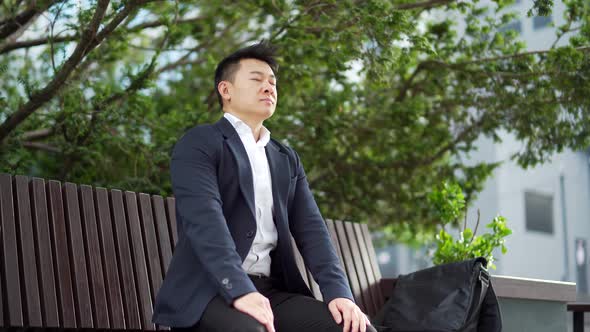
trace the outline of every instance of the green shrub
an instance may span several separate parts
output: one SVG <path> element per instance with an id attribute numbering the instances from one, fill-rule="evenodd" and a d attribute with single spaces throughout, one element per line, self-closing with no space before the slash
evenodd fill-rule
<path id="1" fill-rule="evenodd" d="M 476 235 L 480 221 L 480 214 L 478 209 L 478 215 L 474 231 L 468 227 L 466 217 L 467 213 L 464 195 L 459 185 L 455 184 L 449 184 L 445 182 L 441 187 L 431 193 L 428 198 L 430 203 L 440 218 L 441 224 L 441 228 L 435 238 L 435 250 L 433 254 L 432 260 L 435 265 L 465 260 L 477 257 L 483 257 L 487 259 L 489 268 L 495 269 L 493 252 L 495 248 L 501 248 L 502 255 L 506 253 L 505 238 L 512 233 L 511 229 L 506 226 L 506 219 L 502 216 L 497 216 L 486 226 L 490 231 L 481 235 Z M 457 239 L 446 231 L 446 226 L 459 227 L 460 216 L 464 216 L 464 223 Z"/>

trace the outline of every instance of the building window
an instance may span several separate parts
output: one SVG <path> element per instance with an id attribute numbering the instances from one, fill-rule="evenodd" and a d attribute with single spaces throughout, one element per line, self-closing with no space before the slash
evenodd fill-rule
<path id="1" fill-rule="evenodd" d="M 553 196 L 527 191 L 525 196 L 526 229 L 529 231 L 535 231 L 549 234 L 553 234 L 554 230 L 553 219 Z"/>
<path id="2" fill-rule="evenodd" d="M 538 30 L 549 26 L 552 21 L 552 17 L 550 16 L 535 16 L 533 19 L 533 28 L 536 30 Z"/>
<path id="3" fill-rule="evenodd" d="M 517 20 L 500 27 L 499 30 L 500 32 L 505 33 L 503 32 L 513 31 L 517 32 L 519 35 L 522 31 L 522 25 L 521 21 Z"/>

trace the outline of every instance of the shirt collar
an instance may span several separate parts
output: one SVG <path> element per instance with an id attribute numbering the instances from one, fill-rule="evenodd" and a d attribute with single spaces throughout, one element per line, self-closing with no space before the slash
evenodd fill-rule
<path id="1" fill-rule="evenodd" d="M 224 111 L 224 116 L 232 125 L 235 129 L 242 140 L 243 141 L 248 138 L 254 141 L 254 137 L 251 128 L 244 122 L 240 119 L 234 115 Z M 265 147 L 270 140 L 270 131 L 266 127 L 262 126 L 258 142 L 255 142 L 255 145 Z"/>

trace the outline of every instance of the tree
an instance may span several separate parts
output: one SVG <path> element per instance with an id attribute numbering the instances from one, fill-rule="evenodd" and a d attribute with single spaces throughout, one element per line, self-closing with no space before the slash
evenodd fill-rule
<path id="1" fill-rule="evenodd" d="M 590 101 L 586 95 L 590 88 L 590 7 L 582 0 L 567 0 L 566 23 L 559 28 L 559 37 L 571 36 L 568 45 L 535 52 L 527 51 L 514 32 L 500 30 L 515 17 L 507 12 L 511 1 L 499 0 L 489 2 L 445 0 L 385 1 L 211 1 L 96 0 L 87 2 L 7 0 L 0 5 L 0 171 L 167 195 L 171 194 L 168 167 L 170 150 L 185 130 L 197 124 L 216 121 L 221 115 L 213 90 L 213 71 L 218 61 L 227 53 L 266 37 L 281 48 L 277 113 L 267 123 L 273 135 L 298 150 L 319 205 L 326 217 L 370 222 L 375 227 L 386 227 L 404 241 L 422 241 L 439 221 L 425 197 L 442 181 L 459 182 L 470 202 L 497 164 L 468 165 L 462 158 L 475 148 L 474 141 L 483 135 L 500 141 L 500 131 L 512 132 L 525 146 L 513 157 L 525 168 L 546 161 L 554 152 L 587 147 L 590 142 Z M 553 5 L 552 0 L 536 0 L 529 15 L 548 15 Z M 347 74 L 354 65 L 361 68 L 356 81 Z"/>

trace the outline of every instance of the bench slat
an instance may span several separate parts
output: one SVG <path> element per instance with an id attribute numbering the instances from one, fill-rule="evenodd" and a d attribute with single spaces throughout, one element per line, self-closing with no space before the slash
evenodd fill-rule
<path id="1" fill-rule="evenodd" d="M 126 218 L 123 195 L 120 190 L 110 190 L 117 246 L 118 249 L 119 269 L 126 322 L 125 328 L 137 330 L 141 329 L 141 322 L 139 310 L 138 298 L 136 292 L 136 284 L 133 269 L 133 263 L 130 244 L 130 240 Z"/>
<path id="2" fill-rule="evenodd" d="M 17 200 L 18 219 L 21 250 L 22 256 L 22 272 L 21 279 L 25 287 L 25 295 L 27 326 L 36 327 L 41 327 L 43 323 L 40 303 L 39 284 L 37 266 L 37 259 L 34 245 L 35 243 L 30 201 L 29 185 L 29 181 L 28 177 L 18 175 L 15 176 Z"/>
<path id="3" fill-rule="evenodd" d="M 143 193 L 139 193 L 139 200 L 141 216 L 140 221 L 142 222 L 141 227 L 144 237 L 146 252 L 146 261 L 151 282 L 151 295 L 152 299 L 156 297 L 157 292 L 161 285 L 162 281 L 162 274 L 161 267 L 162 267 L 157 240 L 152 207 L 150 195 Z"/>
<path id="4" fill-rule="evenodd" d="M 106 285 L 110 323 L 111 328 L 118 329 L 125 329 L 125 324 L 124 311 L 118 272 L 119 267 L 115 245 L 111 215 L 111 211 L 109 203 L 107 190 L 103 188 L 96 188 L 96 204 L 97 208 L 98 222 L 103 249 L 103 263 L 106 281 Z"/>
<path id="5" fill-rule="evenodd" d="M 125 201 L 127 209 L 127 215 L 129 222 L 129 229 L 131 237 L 133 257 L 133 261 L 135 268 L 135 274 L 137 282 L 142 325 L 142 329 L 151 330 L 156 329 L 151 322 L 152 308 L 152 302 L 150 294 L 150 284 L 149 280 L 141 228 L 139 217 L 136 194 L 133 192 L 125 191 Z"/>
<path id="6" fill-rule="evenodd" d="M 54 262 L 52 252 L 52 244 L 49 226 L 50 226 L 47 204 L 47 198 L 44 179 L 34 178 L 32 182 L 33 211 L 37 236 L 37 242 L 39 257 L 39 267 L 41 279 L 41 292 L 44 315 L 43 327 L 59 327 L 59 320 L 57 300 L 54 267 Z"/>
<path id="7" fill-rule="evenodd" d="M 340 260 L 341 268 L 342 266 L 343 271 L 345 271 L 345 269 L 343 259 L 342 252 L 338 243 L 338 238 L 335 226 L 333 220 L 326 220 L 327 225 L 330 235 L 332 243 Z"/>
<path id="8" fill-rule="evenodd" d="M 166 208 L 168 219 L 168 224 L 171 236 L 172 236 L 172 248 L 174 248 L 178 240 L 177 224 L 176 220 L 175 207 L 175 200 L 173 197 L 169 197 L 165 199 L 166 203 Z"/>
<path id="9" fill-rule="evenodd" d="M 164 199 L 160 195 L 155 195 L 151 197 L 154 210 L 154 217 L 156 225 L 158 241 L 159 245 L 159 251 L 161 255 L 161 273 L 163 276 L 166 272 L 172 256 L 172 248 L 170 232 L 168 226 L 168 221 L 166 217 L 166 211 L 164 203 Z"/>
<path id="10" fill-rule="evenodd" d="M 101 257 L 104 257 L 99 241 L 99 233 L 97 225 L 93 191 L 92 187 L 85 185 L 80 185 L 80 193 L 82 204 L 82 209 L 87 251 L 88 249 L 87 265 L 89 268 L 89 273 L 91 289 L 91 294 L 93 302 L 94 324 L 94 328 L 109 328 L 108 304 L 106 298 L 105 282 Z"/>
<path id="11" fill-rule="evenodd" d="M 376 253 L 372 241 L 369 229 L 367 224 L 363 224 L 361 227 L 361 232 L 364 239 L 365 244 L 369 254 L 368 256 L 372 272 L 376 281 L 374 288 L 374 294 L 376 293 L 377 304 L 377 308 L 381 308 L 385 302 L 385 297 L 383 293 L 380 285 L 380 281 L 382 278 L 380 270 L 378 263 L 376 259 Z"/>
<path id="12" fill-rule="evenodd" d="M 567 311 L 578 312 L 590 312 L 590 303 L 582 302 L 569 302 L 571 303 L 567 303 Z"/>
<path id="13" fill-rule="evenodd" d="M 335 221 L 335 226 L 338 238 L 338 242 L 340 246 L 342 252 L 346 273 L 348 277 L 350 286 L 356 303 L 363 312 L 365 311 L 363 298 L 358 277 L 355 270 L 354 264 L 352 258 L 352 253 L 351 249 L 347 240 L 345 228 L 343 221 Z"/>
<path id="14" fill-rule="evenodd" d="M 72 183 L 65 183 L 64 187 L 66 204 L 66 212 L 69 229 L 69 239 L 71 252 L 70 255 L 72 262 L 74 273 L 75 299 L 77 306 L 78 328 L 90 328 L 94 327 L 92 304 L 90 296 L 86 254 L 84 245 L 81 215 L 80 215 L 78 194 L 76 185 Z"/>
<path id="15" fill-rule="evenodd" d="M 2 230 L 0 234 L 2 237 L 2 252 L 4 265 L 1 270 L 2 274 L 2 279 L 6 286 L 6 298 L 2 300 L 7 304 L 8 317 L 5 318 L 7 326 L 24 326 L 24 320 L 22 308 L 22 300 L 19 274 L 20 264 L 18 257 L 16 224 L 14 207 L 13 202 L 13 193 L 12 176 L 5 174 L 0 174 L 0 218 Z"/>
<path id="16" fill-rule="evenodd" d="M 351 222 L 344 222 L 345 230 L 347 235 L 347 239 L 352 255 L 352 264 L 354 267 L 355 272 L 359 280 L 360 287 L 363 300 L 363 305 L 365 312 L 371 316 L 376 312 L 371 300 L 371 296 L 369 288 L 369 285 L 362 261 L 360 250 L 359 242 L 356 236 L 354 229 L 354 224 Z"/>
<path id="17" fill-rule="evenodd" d="M 367 293 L 369 293 L 365 299 L 369 301 L 370 312 L 369 316 L 373 316 L 376 314 L 380 307 L 378 303 L 377 297 L 380 296 L 376 288 L 379 288 L 378 280 L 376 280 L 371 267 L 369 257 L 369 252 L 365 242 L 364 237 L 362 233 L 362 225 L 358 223 L 354 223 L 354 234 L 358 242 L 360 255 L 360 259 L 362 262 L 362 272 L 366 277 L 368 285 Z"/>
<path id="18" fill-rule="evenodd" d="M 152 304 L 171 259 L 175 244 L 178 240 L 174 198 L 120 191 L 66 183 L 62 188 L 59 182 L 40 179 L 0 174 L 0 242 L 1 254 L 0 281 L 0 326 L 28 326 L 111 329 L 157 330 L 151 322 Z M 369 315 L 373 315 L 384 302 L 379 284 L 381 277 L 367 225 L 327 220 L 327 226 L 341 265 L 346 272 L 356 303 Z M 307 267 L 292 238 L 298 270 L 316 298 L 323 299 L 319 287 Z"/>
<path id="19" fill-rule="evenodd" d="M 70 264 L 68 244 L 69 240 L 67 233 L 67 228 L 65 219 L 64 206 L 61 183 L 57 181 L 51 180 L 48 183 L 48 189 L 50 214 L 54 253 L 56 274 L 58 287 L 60 308 L 58 308 L 63 328 L 77 328 L 75 309 L 74 295 L 72 279 L 72 272 Z"/>

